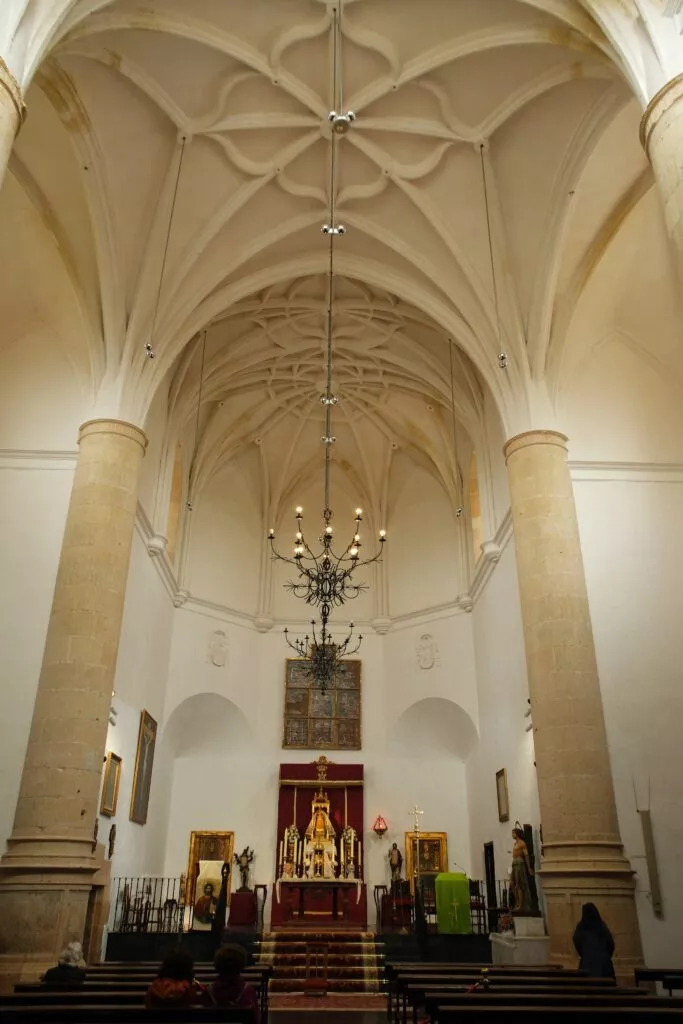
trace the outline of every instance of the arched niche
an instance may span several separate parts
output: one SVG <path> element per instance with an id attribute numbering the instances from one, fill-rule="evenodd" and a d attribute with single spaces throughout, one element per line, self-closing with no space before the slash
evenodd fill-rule
<path id="1" fill-rule="evenodd" d="M 459 705 L 447 698 L 431 697 L 417 701 L 406 708 L 389 731 L 389 749 L 393 756 L 440 759 L 449 757 L 465 762 L 476 744 L 478 737 L 477 729 L 468 713 Z"/>
<path id="2" fill-rule="evenodd" d="M 209 692 L 197 694 L 188 698 L 175 708 L 167 721 L 164 731 L 167 748 L 172 757 L 234 756 L 235 752 L 253 749 L 255 737 L 245 715 L 234 702 L 218 694 Z"/>

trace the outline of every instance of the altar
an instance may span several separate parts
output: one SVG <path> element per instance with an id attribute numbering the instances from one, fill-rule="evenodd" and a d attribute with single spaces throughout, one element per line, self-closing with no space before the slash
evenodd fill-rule
<path id="1" fill-rule="evenodd" d="M 287 924 L 300 926 L 331 927 L 346 923 L 365 930 L 367 922 L 367 899 L 364 881 L 363 819 L 363 765 L 334 764 L 322 755 L 317 761 L 304 764 L 285 764 L 280 766 L 277 833 L 278 845 L 270 924 L 273 928 Z"/>

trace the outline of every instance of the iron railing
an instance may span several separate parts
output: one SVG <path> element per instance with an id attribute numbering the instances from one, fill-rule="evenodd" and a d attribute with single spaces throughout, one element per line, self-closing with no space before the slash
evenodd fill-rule
<path id="1" fill-rule="evenodd" d="M 185 896 L 179 878 L 169 877 L 132 876 L 112 878 L 109 932 L 170 933 L 182 933 L 191 927 L 191 908 L 185 906 Z"/>

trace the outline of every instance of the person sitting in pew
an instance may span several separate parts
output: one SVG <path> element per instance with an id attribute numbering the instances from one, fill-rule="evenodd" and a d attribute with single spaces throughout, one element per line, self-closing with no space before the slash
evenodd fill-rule
<path id="1" fill-rule="evenodd" d="M 194 1005 L 210 1005 L 211 1001 L 207 988 L 194 978 L 194 961 L 189 952 L 181 949 L 175 949 L 167 953 L 162 962 L 157 977 L 148 988 L 145 999 L 145 1005 L 147 1009 L 186 1007 Z"/>
<path id="2" fill-rule="evenodd" d="M 573 943 L 580 958 L 579 969 L 585 972 L 589 977 L 602 978 L 615 978 L 615 972 L 612 960 L 615 948 L 614 940 L 608 927 L 602 918 L 596 906 L 591 902 L 583 904 L 582 916 L 574 932 Z"/>
<path id="3" fill-rule="evenodd" d="M 218 976 L 211 986 L 210 994 L 213 1001 L 217 1006 L 244 1009 L 251 1009 L 254 1024 L 260 1024 L 259 998 L 257 993 L 253 987 L 242 979 L 241 974 L 246 965 L 246 953 L 243 947 L 235 944 L 225 944 L 217 952 L 214 959 L 214 965 Z"/>
<path id="4" fill-rule="evenodd" d="M 61 952 L 57 965 L 47 970 L 41 978 L 42 983 L 48 987 L 76 987 L 82 985 L 86 977 L 86 970 L 80 965 L 83 960 L 83 951 L 80 943 L 75 941 L 68 944 Z"/>

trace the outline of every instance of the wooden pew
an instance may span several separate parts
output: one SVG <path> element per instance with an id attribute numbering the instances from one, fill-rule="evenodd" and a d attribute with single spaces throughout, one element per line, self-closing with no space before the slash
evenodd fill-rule
<path id="1" fill-rule="evenodd" d="M 683 976 L 683 967 L 671 968 L 660 968 L 636 967 L 634 971 L 636 985 L 640 985 L 642 982 L 649 983 L 663 982 L 664 978 L 675 978 Z"/>
<path id="2" fill-rule="evenodd" d="M 559 1021 L 563 1024 L 622 1024 L 625 1020 L 629 1024 L 674 1024 L 683 1019 L 683 1009 L 669 1008 L 669 1004 L 660 1000 L 661 1006 L 652 1005 L 648 999 L 647 1005 L 585 1007 L 579 1011 L 575 1006 L 563 1006 L 553 1007 L 549 1014 L 547 1006 L 509 1006 L 502 1008 L 498 1006 L 456 1007 L 438 1006 L 436 1021 L 441 1024 L 498 1024 L 502 1021 L 506 1024 L 545 1024 L 552 1017 L 553 1024 Z"/>
<path id="3" fill-rule="evenodd" d="M 440 987 L 450 985 L 469 986 L 486 977 L 491 985 L 502 983 L 509 984 L 533 985 L 537 984 L 571 986 L 614 988 L 616 982 L 612 979 L 591 979 L 576 972 L 551 970 L 547 972 L 540 970 L 533 973 L 529 971 L 516 972 L 508 968 L 497 972 L 488 972 L 484 975 L 481 971 L 469 974 L 452 971 L 445 973 L 433 973 L 429 970 L 421 972 L 391 972 L 394 976 L 390 983 L 388 1012 L 390 1020 L 407 1020 L 408 1012 L 408 985 L 426 985 L 432 987 Z"/>
<path id="4" fill-rule="evenodd" d="M 252 1010 L 235 1010 L 223 1008 L 210 1008 L 195 1007 L 176 1010 L 149 1010 L 139 1006 L 101 1006 L 75 1002 L 70 1005 L 1 1007 L 0 1016 L 1 1024 L 170 1024 L 220 1024 L 253 1024 Z"/>
<path id="5" fill-rule="evenodd" d="M 446 996 L 427 996 L 426 1009 L 432 1021 L 441 1020 L 441 1014 L 444 1009 L 460 1012 L 461 1009 L 485 1007 L 497 1008 L 503 1018 L 509 1008 L 522 1007 L 544 1007 L 553 1012 L 559 1007 L 573 1007 L 577 1013 L 582 1013 L 585 1008 L 619 1008 L 654 1009 L 663 1005 L 669 1008 L 675 1008 L 683 1012 L 683 1000 L 673 1000 L 673 1005 L 668 999 L 665 1003 L 657 997 L 647 995 L 635 998 L 629 994 L 623 995 L 603 992 L 593 993 L 572 993 L 568 994 L 538 993 L 529 991 L 522 993 L 474 993 Z"/>
<path id="6" fill-rule="evenodd" d="M 671 997 L 674 991 L 683 991 L 683 972 L 671 975 L 666 975 L 662 980 L 662 987 L 666 990 Z"/>

